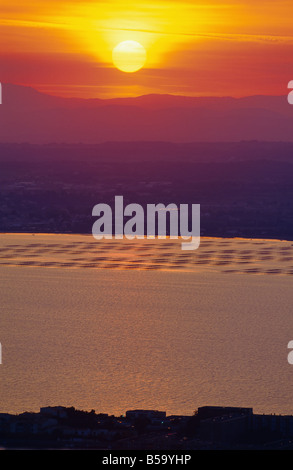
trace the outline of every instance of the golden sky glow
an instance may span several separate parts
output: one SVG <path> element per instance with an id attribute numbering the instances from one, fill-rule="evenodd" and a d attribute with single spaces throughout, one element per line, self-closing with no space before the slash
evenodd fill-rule
<path id="1" fill-rule="evenodd" d="M 85 96 L 118 96 L 151 93 L 175 93 L 192 95 L 213 94 L 241 96 L 248 94 L 281 94 L 285 83 L 292 79 L 293 61 L 292 57 L 293 37 L 292 21 L 293 11 L 293 0 L 270 1 L 262 0 L 217 1 L 169 1 L 165 0 L 151 1 L 91 1 L 49 0 L 29 1 L 2 0 L 0 7 L 0 81 L 7 82 L 29 84 L 43 90 L 58 94 Z M 147 50 L 147 59 L 144 67 L 130 77 L 115 68 L 112 59 L 113 48 L 123 41 L 137 41 Z"/>

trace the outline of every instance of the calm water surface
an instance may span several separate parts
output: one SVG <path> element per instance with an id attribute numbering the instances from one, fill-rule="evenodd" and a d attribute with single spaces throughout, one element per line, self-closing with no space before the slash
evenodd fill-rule
<path id="1" fill-rule="evenodd" d="M 60 405 L 113 414 L 124 414 L 127 409 L 146 408 L 165 410 L 169 414 L 190 414 L 201 405 L 229 405 L 253 407 L 254 412 L 293 414 L 293 367 L 287 363 L 287 344 L 293 337 L 292 307 L 293 303 L 292 277 L 288 276 L 226 275 L 217 273 L 159 272 L 103 269 L 99 270 L 1 267 L 0 294 L 1 298 L 0 331 L 4 362 L 0 367 L 0 412 L 38 411 L 41 406 Z"/>

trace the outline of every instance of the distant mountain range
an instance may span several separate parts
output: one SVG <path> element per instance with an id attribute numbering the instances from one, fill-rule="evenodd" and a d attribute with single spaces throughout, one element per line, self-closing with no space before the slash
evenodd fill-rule
<path id="1" fill-rule="evenodd" d="M 65 98 L 47 95 L 29 87 L 10 84 L 2 84 L 2 104 L 0 108 L 0 142 L 23 143 L 89 143 L 143 141 L 188 142 L 235 142 L 244 140 L 275 141 L 293 141 L 293 106 L 288 105 L 287 96 L 252 96 L 240 98 L 224 97 L 194 97 L 170 95 L 146 95 L 132 98 L 96 99 Z"/>

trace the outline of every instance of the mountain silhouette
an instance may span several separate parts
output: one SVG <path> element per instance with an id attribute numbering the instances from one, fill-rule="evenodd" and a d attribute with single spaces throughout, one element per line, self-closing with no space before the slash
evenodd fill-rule
<path id="1" fill-rule="evenodd" d="M 107 99 L 90 99 L 66 98 L 48 95 L 29 87 L 10 84 L 2 84 L 2 104 L 0 108 L 0 142 L 23 143 L 89 143 L 141 141 L 198 142 L 220 142 L 248 140 L 273 141 L 293 141 L 293 106 L 288 105 L 287 96 L 250 96 L 241 98 L 225 97 L 196 97 L 169 95 L 147 95 L 135 97 Z"/>

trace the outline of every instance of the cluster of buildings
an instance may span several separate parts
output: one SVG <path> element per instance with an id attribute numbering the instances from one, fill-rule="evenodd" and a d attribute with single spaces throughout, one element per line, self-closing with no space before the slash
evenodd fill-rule
<path id="1" fill-rule="evenodd" d="M 254 414 L 252 408 L 208 406 L 201 407 L 191 416 L 172 415 L 167 417 L 166 412 L 154 410 L 128 410 L 125 415 L 117 417 L 106 414 L 77 410 L 73 407 L 54 406 L 41 408 L 38 413 L 27 412 L 16 415 L 5 413 L 0 413 L 0 448 L 16 448 L 20 447 L 37 448 L 70 448 L 75 447 L 82 448 L 111 449 L 179 449 L 177 450 L 236 448 L 271 448 L 284 449 L 293 448 L 293 416 Z"/>
<path id="2" fill-rule="evenodd" d="M 60 406 L 54 407 L 46 407 L 40 408 L 40 413 L 26 412 L 16 415 L 0 413 L 0 436 L 6 437 L 18 440 L 28 438 L 31 442 L 37 437 L 45 437 L 49 440 L 53 439 L 68 438 L 74 437 L 76 438 L 97 437 L 101 434 L 111 438 L 110 426 L 107 424 L 108 418 L 108 414 L 103 414 L 95 415 L 95 426 L 82 419 L 78 420 L 70 419 L 70 411 L 73 409 Z M 85 413 L 85 419 L 89 413 Z"/>
<path id="3" fill-rule="evenodd" d="M 199 426 L 198 427 L 198 436 L 201 441 L 216 443 L 224 445 L 247 444 L 263 446 L 269 445 L 273 447 L 278 446 L 282 448 L 284 446 L 291 446 L 291 438 L 293 447 L 293 415 L 278 415 L 272 414 L 268 415 L 262 414 L 254 414 L 252 408 L 229 407 L 205 406 L 198 409 L 197 414 Z"/>
<path id="4" fill-rule="evenodd" d="M 16 415 L 5 413 L 0 413 L 0 447 L 22 446 L 35 447 L 92 447 L 106 449 L 111 448 L 113 443 L 122 440 L 133 439 L 144 433 L 169 432 L 175 419 L 179 424 L 190 417 L 180 417 L 166 416 L 166 412 L 153 410 L 128 410 L 125 415 L 117 417 L 103 413 L 96 414 L 94 410 L 90 412 L 77 410 L 73 407 L 54 406 L 40 408 L 40 412 L 26 412 Z"/>

